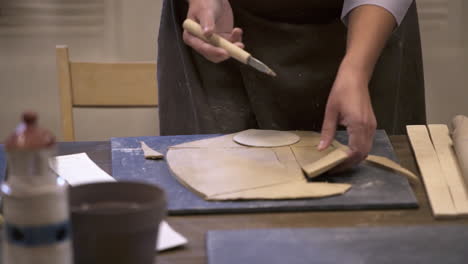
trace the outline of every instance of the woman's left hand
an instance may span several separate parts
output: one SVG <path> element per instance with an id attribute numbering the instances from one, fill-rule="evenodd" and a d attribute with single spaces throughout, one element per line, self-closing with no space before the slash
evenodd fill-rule
<path id="1" fill-rule="evenodd" d="M 325 149 L 331 144 L 334 139 L 337 125 L 340 124 L 346 127 L 349 138 L 348 144 L 350 149 L 349 158 L 336 169 L 337 171 L 353 167 L 365 159 L 371 149 L 376 128 L 377 125 L 370 98 L 368 89 L 369 75 L 355 67 L 343 61 L 341 65 L 330 93 L 326 107 L 325 115 L 321 133 L 321 140 L 318 148 L 321 150 Z"/>

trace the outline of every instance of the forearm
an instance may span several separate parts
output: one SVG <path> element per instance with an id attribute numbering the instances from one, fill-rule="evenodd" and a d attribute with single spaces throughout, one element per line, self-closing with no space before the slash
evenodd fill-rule
<path id="1" fill-rule="evenodd" d="M 382 50 L 397 24 L 393 15 L 385 9 L 381 7 L 373 5 L 362 5 L 352 10 L 349 15 L 346 55 L 342 63 L 342 67 L 349 67 L 368 81 L 370 80 L 373 70 Z"/>

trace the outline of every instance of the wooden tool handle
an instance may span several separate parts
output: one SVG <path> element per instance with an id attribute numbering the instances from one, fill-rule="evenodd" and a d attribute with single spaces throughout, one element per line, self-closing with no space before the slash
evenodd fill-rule
<path id="1" fill-rule="evenodd" d="M 247 65 L 248 59 L 251 55 L 247 52 L 229 41 L 218 35 L 214 33 L 208 38 L 204 36 L 203 31 L 200 25 L 196 22 L 190 19 L 186 19 L 183 24 L 183 28 L 193 35 L 194 35 L 203 40 L 217 47 L 223 48 L 228 52 L 230 56 L 236 59 Z"/>

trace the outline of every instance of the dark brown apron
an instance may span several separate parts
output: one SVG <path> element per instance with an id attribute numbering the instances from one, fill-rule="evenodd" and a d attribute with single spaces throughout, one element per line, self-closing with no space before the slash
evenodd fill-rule
<path id="1" fill-rule="evenodd" d="M 244 30 L 244 42 L 248 51 L 269 66 L 279 75 L 275 78 L 265 75 L 231 59 L 218 64 L 211 63 L 183 43 L 181 25 L 187 14 L 186 1 L 164 0 L 159 35 L 158 72 L 159 108 L 161 135 L 220 133 L 229 133 L 251 128 L 290 130 L 320 130 L 322 124 L 326 102 L 340 63 L 345 51 L 346 29 L 340 19 L 342 0 L 318 0 L 314 1 L 294 0 L 285 1 L 247 0 L 232 1 L 236 26 Z M 402 24 L 392 35 L 377 64 L 369 88 L 379 128 L 384 129 L 390 134 L 404 134 L 405 124 L 425 124 L 425 109 L 423 76 L 419 29 L 415 4 L 413 4 Z"/>

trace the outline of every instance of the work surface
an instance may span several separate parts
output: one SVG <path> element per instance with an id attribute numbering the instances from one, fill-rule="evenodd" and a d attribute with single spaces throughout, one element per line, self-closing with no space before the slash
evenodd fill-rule
<path id="1" fill-rule="evenodd" d="M 207 138 L 220 139 L 219 135 L 183 135 L 181 136 L 144 137 L 111 138 L 112 156 L 112 176 L 119 180 L 131 180 L 147 182 L 162 187 L 165 191 L 168 198 L 168 210 L 170 215 L 179 215 L 208 213 L 285 212 L 328 210 L 390 209 L 417 208 L 417 202 L 406 178 L 392 171 L 364 164 L 352 171 L 348 171 L 345 175 L 327 176 L 327 181 L 334 183 L 342 183 L 351 184 L 352 188 L 344 194 L 320 199 L 265 200 L 243 201 L 206 201 L 181 184 L 176 179 L 169 170 L 167 162 L 168 158 L 156 161 L 144 159 L 139 142 L 144 141 L 147 145 L 166 155 L 168 147 Z M 384 130 L 377 130 L 374 139 L 372 154 L 394 159 L 395 157 L 391 144 Z M 335 138 L 342 143 L 347 142 L 347 134 L 343 131 L 339 131 Z M 207 166 L 214 170 L 213 164 L 220 165 L 215 161 L 217 157 L 208 158 L 209 163 L 204 165 L 196 164 L 196 166 Z M 262 176 L 268 174 L 262 169 Z M 223 156 L 227 149 L 218 155 Z M 274 177 L 270 173 L 268 177 Z M 186 160 L 181 163 L 190 162 Z M 219 174 L 225 171 L 218 171 Z M 189 159 L 194 159 L 191 155 Z"/>
<path id="2" fill-rule="evenodd" d="M 468 225 L 468 219 L 462 220 L 434 220 L 422 185 L 414 186 L 415 193 L 420 205 L 420 209 L 394 210 L 333 211 L 317 212 L 275 213 L 241 214 L 214 215 L 176 216 L 167 217 L 168 222 L 178 231 L 188 238 L 189 244 L 184 248 L 178 249 L 163 253 L 158 256 L 158 264 L 206 263 L 205 244 L 205 235 L 208 230 L 248 229 L 259 228 L 286 228 L 323 227 L 354 227 L 377 226 L 430 225 Z M 111 174 L 111 151 L 110 142 L 78 142 L 74 143 L 59 143 L 59 155 L 85 152 L 102 168 Z M 397 156 L 403 166 L 417 173 L 417 167 L 406 136 L 390 136 L 391 140 Z"/>
<path id="3" fill-rule="evenodd" d="M 465 247 L 468 236 L 468 226 L 464 225 L 458 226 L 421 226 L 387 227 L 315 228 L 237 230 L 227 230 L 209 231 L 207 237 L 207 252 L 209 264 L 233 264 L 244 263 L 267 264 L 308 264 L 312 263 L 325 264 L 361 264 L 365 263 L 374 264 L 416 263 L 433 264 L 463 264 L 468 262 L 468 252 Z"/>

